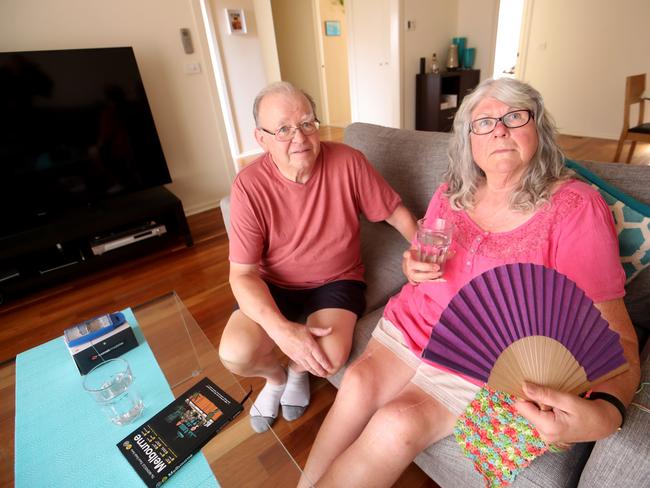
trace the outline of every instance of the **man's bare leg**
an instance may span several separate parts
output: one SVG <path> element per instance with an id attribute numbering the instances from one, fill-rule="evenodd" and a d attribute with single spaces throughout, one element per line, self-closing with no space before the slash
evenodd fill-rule
<path id="1" fill-rule="evenodd" d="M 231 316 L 225 328 L 220 342 L 219 353 L 222 363 L 232 372 L 245 377 L 262 377 L 266 379 L 266 384 L 256 399 L 250 411 L 252 428 L 257 432 L 264 432 L 277 417 L 280 399 L 285 387 L 287 375 L 275 353 L 275 344 L 262 328 L 238 309 Z"/>
<path id="2" fill-rule="evenodd" d="M 316 338 L 323 350 L 332 365 L 332 369 L 329 374 L 335 374 L 346 361 L 349 356 L 354 328 L 358 317 L 353 312 L 343 309 L 329 308 L 319 310 L 313 313 L 308 317 L 306 325 L 311 328 L 332 329 L 328 335 Z M 294 420 L 302 416 L 310 401 L 309 374 L 302 368 L 292 361 L 289 365 L 287 384 L 281 398 L 282 414 L 286 420 Z"/>

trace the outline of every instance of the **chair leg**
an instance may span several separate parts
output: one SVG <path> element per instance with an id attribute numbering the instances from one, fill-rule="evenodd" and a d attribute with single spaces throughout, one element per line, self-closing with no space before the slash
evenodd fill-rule
<path id="1" fill-rule="evenodd" d="M 631 161 L 637 142 L 638 141 L 632 141 L 631 144 L 626 162 L 626 164 L 629 164 Z"/>
<path id="2" fill-rule="evenodd" d="M 621 137 L 618 142 L 616 152 L 614 157 L 613 162 L 620 162 L 619 158 L 620 158 L 623 147 L 624 141 L 625 143 L 625 138 Z"/>

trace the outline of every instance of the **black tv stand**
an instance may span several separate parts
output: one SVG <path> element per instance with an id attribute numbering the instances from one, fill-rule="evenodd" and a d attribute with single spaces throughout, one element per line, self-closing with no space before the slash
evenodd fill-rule
<path id="1" fill-rule="evenodd" d="M 105 200 L 89 207 L 72 209 L 49 217 L 40 223 L 0 237 L 0 304 L 40 287 L 57 284 L 71 277 L 92 272 L 170 245 L 181 240 L 188 246 L 192 246 L 193 242 L 181 201 L 172 193 L 162 186 Z"/>

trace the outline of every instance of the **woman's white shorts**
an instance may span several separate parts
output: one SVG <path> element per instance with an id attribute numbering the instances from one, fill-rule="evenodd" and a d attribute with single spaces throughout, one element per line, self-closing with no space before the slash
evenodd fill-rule
<path id="1" fill-rule="evenodd" d="M 382 317 L 373 331 L 372 336 L 391 351 L 416 372 L 410 381 L 456 414 L 461 414 L 472 400 L 480 388 L 457 375 L 438 369 L 424 361 L 410 350 L 400 330 L 388 320 Z"/>

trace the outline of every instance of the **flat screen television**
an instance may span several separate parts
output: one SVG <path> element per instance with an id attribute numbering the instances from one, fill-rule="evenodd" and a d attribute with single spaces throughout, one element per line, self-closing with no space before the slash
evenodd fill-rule
<path id="1" fill-rule="evenodd" d="M 0 223 L 0 236 L 44 221 L 73 207 L 96 205 L 106 199 L 172 182 L 164 156 L 132 48 L 131 47 L 104 48 L 0 53 Z"/>

